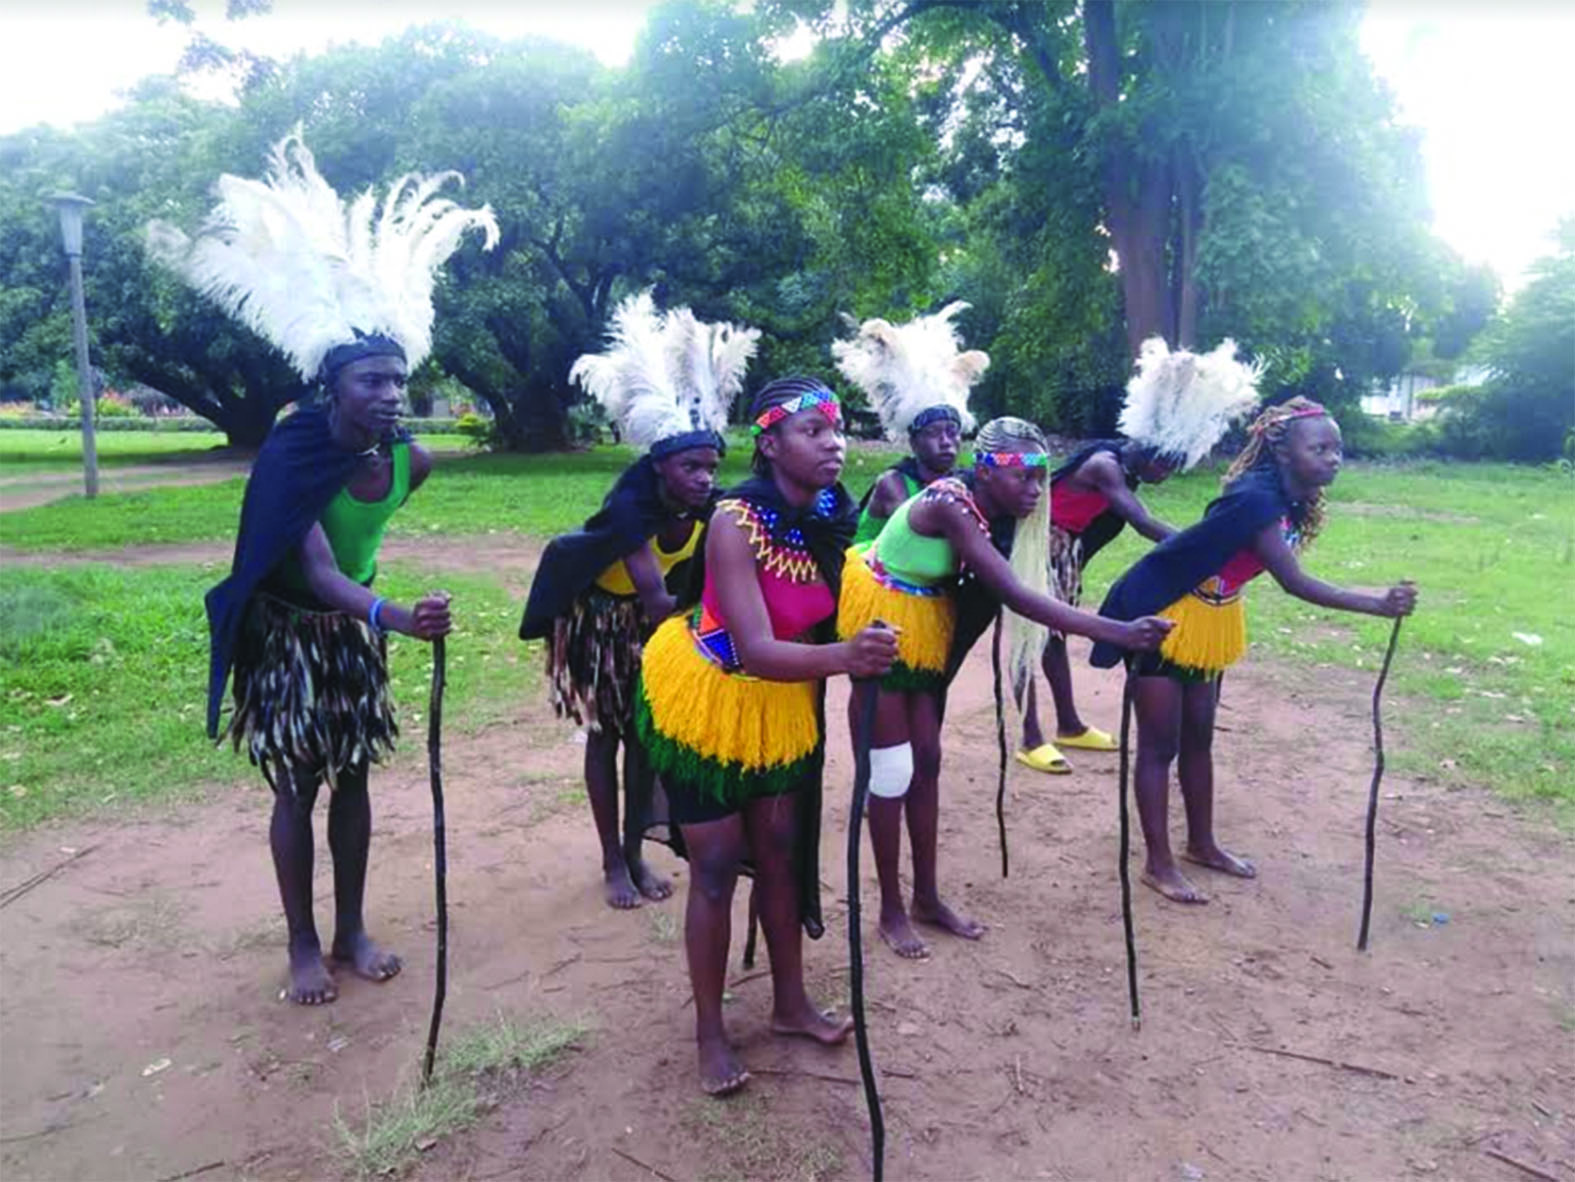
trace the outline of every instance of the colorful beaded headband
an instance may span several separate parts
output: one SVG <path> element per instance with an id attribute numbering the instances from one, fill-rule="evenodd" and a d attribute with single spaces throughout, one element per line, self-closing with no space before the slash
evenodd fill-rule
<path id="1" fill-rule="evenodd" d="M 835 424 L 841 421 L 840 403 L 836 394 L 826 389 L 814 389 L 801 394 L 787 401 L 771 407 L 757 417 L 751 429 L 751 434 L 757 436 L 770 429 L 783 420 L 803 410 L 814 408 L 819 410 Z"/>
<path id="2" fill-rule="evenodd" d="M 1009 468 L 1016 467 L 1047 468 L 1049 464 L 1049 455 L 1044 452 L 1035 451 L 1031 452 L 976 452 L 976 462 L 986 467 Z"/>

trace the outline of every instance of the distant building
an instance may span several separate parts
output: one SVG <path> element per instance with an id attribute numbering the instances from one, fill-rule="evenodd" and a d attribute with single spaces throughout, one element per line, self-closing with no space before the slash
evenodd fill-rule
<path id="1" fill-rule="evenodd" d="M 1461 365 L 1447 380 L 1415 370 L 1404 371 L 1386 383 L 1375 382 L 1371 393 L 1361 398 L 1361 407 L 1368 414 L 1395 422 L 1407 423 L 1428 420 L 1437 413 L 1438 403 L 1420 397 L 1425 391 L 1451 385 L 1481 385 L 1491 376 L 1491 368 L 1480 364 Z"/>

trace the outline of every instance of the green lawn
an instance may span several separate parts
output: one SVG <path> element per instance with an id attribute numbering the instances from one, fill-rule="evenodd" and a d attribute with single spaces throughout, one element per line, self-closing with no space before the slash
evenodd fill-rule
<path id="1" fill-rule="evenodd" d="M 533 456 L 485 454 L 438 457 L 437 474 L 392 522 L 392 534 L 515 532 L 545 537 L 579 526 L 634 454 L 626 448 L 606 447 L 587 452 Z M 245 480 L 240 478 L 211 485 L 151 489 L 147 491 L 102 496 L 91 502 L 80 496 L 0 516 L 0 542 L 22 549 L 104 549 L 118 546 L 201 541 L 233 537 Z M 850 461 L 849 487 L 862 489 L 885 463 L 884 454 L 858 448 Z M 747 473 L 748 449 L 735 446 L 725 461 L 724 476 L 736 480 Z"/>
<path id="2" fill-rule="evenodd" d="M 225 436 L 219 432 L 103 431 L 96 434 L 96 448 L 101 467 L 191 462 L 225 449 Z M 80 432 L 33 429 L 0 429 L 0 480 L 10 477 L 80 470 L 82 459 Z M 427 446 L 451 451 L 464 449 L 470 442 L 466 436 L 445 434 L 420 437 Z"/>
<path id="3" fill-rule="evenodd" d="M 1334 486 L 1329 525 L 1306 559 L 1314 572 L 1333 581 L 1375 587 L 1409 576 L 1422 586 L 1422 610 L 1405 626 L 1388 703 L 1394 767 L 1454 784 L 1486 784 L 1513 796 L 1553 800 L 1565 816 L 1575 816 L 1575 637 L 1566 606 L 1575 580 L 1575 482 L 1554 471 L 1501 466 L 1425 465 L 1392 468 L 1352 465 Z M 219 577 L 219 566 L 27 568 L 0 569 L 0 826 L 12 827 L 112 800 L 147 800 L 207 783 L 256 778 L 242 759 L 215 751 L 201 739 L 206 649 L 200 594 Z M 396 521 L 396 533 L 461 535 L 499 530 L 544 536 L 579 524 L 631 453 L 606 447 L 585 454 L 536 457 L 476 456 L 448 460 Z M 75 548 L 232 537 L 241 486 L 236 483 L 75 500 L 0 517 L 0 539 L 17 546 Z M 453 647 L 455 719 L 486 720 L 535 690 L 538 660 L 514 639 L 519 606 L 495 579 L 442 577 L 457 594 L 464 631 Z M 1388 622 L 1309 608 L 1262 579 L 1250 592 L 1254 650 L 1298 662 L 1315 679 L 1319 668 L 1373 671 L 1382 654 Z M 1158 513 L 1176 524 L 1194 520 L 1217 487 L 1217 473 L 1196 473 L 1145 493 Z M 396 689 L 408 723 L 422 710 L 427 660 L 422 646 L 402 640 L 395 651 Z M 1144 548 L 1129 532 L 1097 559 L 1089 571 L 1089 602 Z M 393 564 L 384 586 L 405 597 L 425 583 L 408 565 Z M 848 484 L 861 489 L 883 461 L 879 453 L 857 450 Z M 743 473 L 746 448 L 735 448 L 726 465 L 730 478 Z"/>
<path id="4" fill-rule="evenodd" d="M 0 830 L 118 802 L 133 805 L 191 793 L 206 785 L 243 781 L 261 787 L 263 781 L 242 756 L 216 747 L 204 737 L 208 645 L 202 593 L 222 576 L 218 564 L 129 569 L 98 565 L 58 569 L 16 568 L 0 572 Z M 455 595 L 456 632 L 449 646 L 448 691 L 451 725 L 472 730 L 503 716 L 527 695 L 539 693 L 539 656 L 516 639 L 520 605 L 491 579 L 444 574 L 443 585 Z M 389 643 L 394 692 L 406 730 L 405 755 L 419 758 L 430 671 L 429 647 L 397 636 Z M 422 573 L 395 562 L 386 568 L 379 587 L 395 598 L 410 600 L 430 582 Z"/>
<path id="5" fill-rule="evenodd" d="M 96 448 L 101 466 L 108 467 L 152 463 L 189 461 L 225 447 L 225 435 L 217 432 L 106 431 L 96 434 Z M 81 437 L 79 432 L 36 429 L 0 429 L 0 477 L 58 470 L 77 470 L 81 464 Z"/>

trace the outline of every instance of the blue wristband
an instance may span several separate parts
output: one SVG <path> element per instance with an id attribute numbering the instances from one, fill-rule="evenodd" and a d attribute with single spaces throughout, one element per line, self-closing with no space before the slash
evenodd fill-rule
<path id="1" fill-rule="evenodd" d="M 380 597 L 375 599 L 368 613 L 368 623 L 372 629 L 380 634 L 386 633 L 386 628 L 381 624 L 380 614 L 386 602 L 385 598 Z"/>

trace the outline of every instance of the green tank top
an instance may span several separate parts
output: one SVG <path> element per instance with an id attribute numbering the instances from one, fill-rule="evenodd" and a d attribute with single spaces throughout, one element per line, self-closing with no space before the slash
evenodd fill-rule
<path id="1" fill-rule="evenodd" d="M 909 512 L 926 490 L 920 490 L 901 505 L 886 522 L 870 548 L 888 573 L 900 581 L 923 587 L 933 586 L 955 577 L 958 567 L 956 552 L 951 543 L 943 537 L 928 537 L 917 534 L 909 524 Z"/>
<path id="2" fill-rule="evenodd" d="M 362 585 L 370 585 L 377 571 L 377 555 L 389 521 L 408 496 L 410 489 L 410 455 L 408 442 L 397 442 L 391 445 L 392 473 L 388 493 L 376 502 L 361 501 L 352 496 L 347 486 L 342 488 L 329 503 L 319 520 L 327 537 L 339 569 L 346 577 Z M 283 566 L 284 582 L 296 589 L 305 589 L 308 585 L 297 554 L 292 554 Z"/>
<path id="3" fill-rule="evenodd" d="M 889 519 L 872 516 L 868 503 L 861 514 L 854 538 L 854 545 L 863 546 L 872 541 L 880 534 L 883 527 Z M 893 467 L 902 478 L 905 486 L 905 497 L 910 498 L 922 491 L 923 485 L 909 474 Z M 869 501 L 873 503 L 873 489 Z"/>

